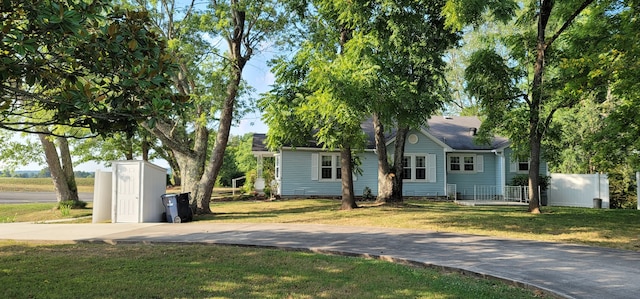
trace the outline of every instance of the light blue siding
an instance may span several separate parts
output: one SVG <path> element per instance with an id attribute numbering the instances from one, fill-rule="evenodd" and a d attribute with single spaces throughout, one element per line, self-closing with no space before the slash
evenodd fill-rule
<path id="1" fill-rule="evenodd" d="M 341 180 L 312 180 L 312 158 L 313 154 L 319 154 L 315 151 L 297 150 L 283 150 L 281 153 L 282 160 L 281 181 L 282 196 L 341 196 Z M 354 192 L 356 196 L 360 196 L 367 185 L 377 195 L 377 160 L 375 154 L 367 152 L 358 155 L 362 163 L 363 176 L 358 176 L 354 182 Z"/>
<path id="2" fill-rule="evenodd" d="M 418 138 L 417 142 L 413 144 L 408 141 L 405 144 L 405 155 L 420 154 L 434 154 L 436 157 L 436 177 L 435 182 L 413 181 L 405 180 L 403 183 L 403 195 L 408 196 L 442 196 L 446 195 L 445 188 L 445 164 L 444 151 L 442 147 L 430 138 L 418 131 L 412 130 L 407 135 L 415 134 Z M 395 146 L 395 142 L 392 142 L 387 148 L 388 152 L 392 154 Z M 427 165 L 427 169 L 431 166 Z"/>
<path id="3" fill-rule="evenodd" d="M 512 171 L 511 167 L 512 159 L 511 161 L 512 155 L 512 151 L 510 148 L 506 148 L 508 149 L 505 149 L 505 178 L 506 176 L 505 183 L 506 185 L 510 185 L 513 178 L 518 175 L 528 175 L 528 171 L 523 172 L 513 171 Z M 542 160 L 541 159 L 540 168 L 539 166 L 540 171 L 540 175 L 544 176 L 545 175 L 547 174 L 547 165 L 546 161 Z"/>
<path id="4" fill-rule="evenodd" d="M 452 152 L 453 155 L 466 154 L 475 155 L 477 160 L 477 156 L 482 156 L 483 164 L 483 172 L 448 172 L 448 184 L 456 184 L 456 190 L 464 199 L 473 195 L 475 186 L 500 186 L 496 173 L 498 171 L 497 167 L 499 164 L 499 156 L 493 153 L 461 152 Z"/>
<path id="5" fill-rule="evenodd" d="M 403 192 L 405 196 L 446 196 L 446 184 L 456 184 L 457 192 L 464 198 L 473 197 L 475 186 L 496 186 L 496 192 L 501 193 L 501 187 L 509 184 L 513 177 L 519 174 L 526 174 L 511 171 L 511 150 L 507 148 L 502 153 L 470 151 L 466 152 L 456 151 L 445 152 L 444 148 L 437 142 L 418 131 L 412 130 L 408 135 L 414 134 L 418 137 L 416 143 L 411 143 L 408 138 L 405 148 L 405 155 L 435 157 L 435 181 L 431 179 L 417 181 L 405 180 L 403 184 Z M 326 152 L 315 150 L 282 150 L 281 155 L 281 191 L 283 196 L 299 196 L 303 197 L 314 196 L 341 196 L 341 181 L 317 179 L 320 175 L 318 155 Z M 363 174 L 354 180 L 354 192 L 356 196 L 362 195 L 365 187 L 369 187 L 374 195 L 378 194 L 377 186 L 378 164 L 377 158 L 375 153 L 369 151 L 359 154 Z M 476 172 L 457 172 L 448 170 L 448 155 L 460 155 L 475 155 L 476 159 L 481 156 L 482 162 L 482 171 L 479 172 L 476 164 Z M 540 168 L 541 174 L 546 174 L 547 166 L 543 161 Z M 389 154 L 393 154 L 395 144 L 392 143 L 387 147 Z M 432 170 L 432 166 L 427 162 L 427 169 Z M 317 163 L 311 163 L 315 156 Z M 331 152 L 338 155 L 338 152 Z"/>

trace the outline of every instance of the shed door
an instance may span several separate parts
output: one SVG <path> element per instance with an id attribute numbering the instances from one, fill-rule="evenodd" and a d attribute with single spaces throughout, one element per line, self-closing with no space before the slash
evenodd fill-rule
<path id="1" fill-rule="evenodd" d="M 116 222 L 128 222 L 135 223 L 139 222 L 140 199 L 139 197 L 140 191 L 139 172 L 140 170 L 138 165 L 116 164 L 116 201 Z"/>

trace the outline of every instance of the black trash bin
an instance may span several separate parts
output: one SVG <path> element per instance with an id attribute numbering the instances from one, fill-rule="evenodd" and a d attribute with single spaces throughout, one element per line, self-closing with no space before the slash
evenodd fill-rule
<path id="1" fill-rule="evenodd" d="M 593 198 L 593 208 L 597 209 L 601 209 L 602 207 L 602 199 L 600 198 Z"/>
<path id="2" fill-rule="evenodd" d="M 188 222 L 193 220 L 193 211 L 191 210 L 189 198 L 189 193 L 182 193 L 178 194 L 165 194 L 161 196 L 163 204 L 165 207 L 165 212 L 163 218 L 167 220 L 167 222 L 174 223 Z"/>

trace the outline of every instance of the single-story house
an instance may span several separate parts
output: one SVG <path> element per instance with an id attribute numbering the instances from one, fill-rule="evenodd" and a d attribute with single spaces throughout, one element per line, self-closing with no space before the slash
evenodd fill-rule
<path id="1" fill-rule="evenodd" d="M 505 188 L 514 176 L 529 173 L 529 160 L 519 161 L 511 160 L 510 140 L 499 136 L 495 137 L 490 145 L 473 142 L 482 121 L 477 117 L 443 116 L 429 118 L 427 126 L 409 132 L 406 140 L 404 160 L 404 181 L 403 192 L 405 196 L 454 196 L 458 199 L 475 199 L 479 196 L 490 196 L 494 198 L 508 196 Z M 264 144 L 265 134 L 255 134 L 252 151 L 258 159 L 258 177 L 261 177 L 263 157 L 275 157 L 275 182 L 271 182 L 277 189 L 277 194 L 284 197 L 341 196 L 340 166 L 339 152 L 323 150 L 320 146 L 311 143 L 307 146 L 283 147 L 275 151 L 269 151 Z M 364 123 L 362 128 L 370 137 L 370 141 L 364 152 L 358 154 L 361 161 L 362 175 L 354 175 L 354 190 L 357 196 L 367 187 L 371 189 L 373 195 L 377 195 L 378 165 L 375 149 L 372 124 Z M 390 135 L 386 143 L 389 154 L 393 154 L 395 142 L 394 136 Z M 543 175 L 547 170 L 547 163 L 541 163 L 540 171 Z M 256 182 L 256 189 L 263 189 L 264 181 Z"/>

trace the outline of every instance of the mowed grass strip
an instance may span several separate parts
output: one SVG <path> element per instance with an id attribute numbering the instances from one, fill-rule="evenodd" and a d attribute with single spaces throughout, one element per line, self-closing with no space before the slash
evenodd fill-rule
<path id="1" fill-rule="evenodd" d="M 456 273 L 444 273 L 431 269 L 410 267 L 376 260 L 336 256 L 328 256 L 301 252 L 213 245 L 77 244 L 40 244 L 0 241 L 0 294 L 4 298 L 227 298 L 539 298 L 544 295 L 495 281 L 466 276 Z"/>
<path id="2" fill-rule="evenodd" d="M 23 222 L 38 222 L 54 220 L 72 219 L 84 217 L 93 215 L 92 205 L 90 202 L 85 209 L 70 209 L 68 215 L 57 208 L 57 203 L 26 203 L 22 204 L 0 204 L 0 223 Z M 90 223 L 91 219 L 86 217 L 82 222 Z"/>
<path id="3" fill-rule="evenodd" d="M 55 189 L 51 178 L 0 178 L 0 191 L 13 192 L 54 192 Z M 76 182 L 79 192 L 93 192 L 94 186 L 94 178 L 76 178 Z"/>

